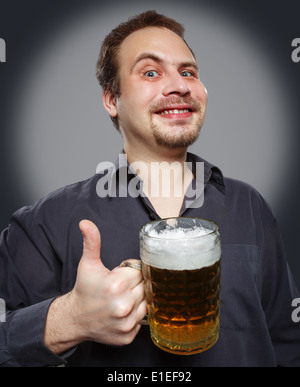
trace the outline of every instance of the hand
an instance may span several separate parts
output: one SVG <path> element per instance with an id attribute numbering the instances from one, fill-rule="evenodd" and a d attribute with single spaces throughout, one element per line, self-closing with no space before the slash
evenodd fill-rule
<path id="1" fill-rule="evenodd" d="M 54 352 L 59 353 L 81 342 L 86 340 L 113 345 L 125 345 L 131 343 L 136 336 L 141 326 L 139 323 L 147 313 L 143 279 L 141 271 L 126 267 L 118 267 L 111 271 L 104 266 L 100 258 L 101 240 L 100 233 L 96 225 L 87 220 L 82 220 L 79 225 L 83 236 L 83 253 L 78 268 L 75 286 L 71 292 L 53 302 L 48 313 L 44 339 L 46 345 Z"/>
<path id="2" fill-rule="evenodd" d="M 139 321 L 146 315 L 146 304 L 144 298 L 144 287 L 142 273 L 131 268 L 122 268 L 118 267 L 110 271 L 103 265 L 100 255 L 101 243 L 100 234 L 97 228 L 92 222 L 84 220 L 80 222 L 80 228 L 83 235 L 84 242 L 83 253 L 78 269 L 77 277 L 75 286 L 71 294 L 75 304 L 80 312 L 80 324 L 83 331 L 86 331 L 87 339 L 103 343 L 117 345 L 129 344 L 134 339 L 140 328 Z"/>

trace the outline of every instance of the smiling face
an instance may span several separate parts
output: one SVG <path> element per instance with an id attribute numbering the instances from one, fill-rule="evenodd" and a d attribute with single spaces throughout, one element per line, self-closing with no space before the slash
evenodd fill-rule
<path id="1" fill-rule="evenodd" d="M 108 93 L 104 95 L 103 102 L 112 117 L 118 117 L 121 132 L 124 139 L 124 147 L 125 151 L 138 148 L 142 151 L 157 148 L 171 149 L 186 148 L 197 139 L 204 119 L 207 100 L 207 93 L 199 78 L 197 64 L 193 55 L 186 44 L 178 35 L 167 29 L 156 27 L 147 27 L 131 34 L 122 43 L 119 52 L 119 65 L 120 95 L 116 97 Z"/>

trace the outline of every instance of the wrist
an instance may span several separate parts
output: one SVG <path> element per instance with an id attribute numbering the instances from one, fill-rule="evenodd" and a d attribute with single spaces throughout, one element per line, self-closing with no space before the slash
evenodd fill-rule
<path id="1" fill-rule="evenodd" d="M 72 292 L 71 292 L 53 300 L 53 301 L 49 308 L 46 321 L 44 333 L 44 343 L 54 354 L 60 354 L 84 341 L 85 337 L 76 317 L 78 315 L 76 307 L 72 297 Z"/>

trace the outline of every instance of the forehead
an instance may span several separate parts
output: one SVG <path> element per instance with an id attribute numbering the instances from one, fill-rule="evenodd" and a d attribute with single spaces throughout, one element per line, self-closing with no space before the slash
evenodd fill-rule
<path id="1" fill-rule="evenodd" d="M 196 63 L 196 61 L 193 55 L 187 45 L 182 38 L 175 33 L 165 28 L 157 27 L 147 27 L 130 34 L 122 43 L 119 52 L 119 61 L 121 68 L 127 65 L 130 67 L 137 57 L 143 52 L 150 52 L 154 54 L 158 54 L 163 57 L 172 62 L 177 61 L 179 62 L 184 61 L 192 61 Z"/>

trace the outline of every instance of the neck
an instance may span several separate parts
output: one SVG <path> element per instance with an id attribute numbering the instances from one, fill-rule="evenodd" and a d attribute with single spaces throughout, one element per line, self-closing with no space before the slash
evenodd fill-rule
<path id="1" fill-rule="evenodd" d="M 186 160 L 187 152 L 187 148 L 173 149 L 155 149 L 155 152 L 150 151 L 152 150 L 144 149 L 141 151 L 138 149 L 132 149 L 128 147 L 124 146 L 124 151 L 127 156 L 128 161 L 130 164 L 134 162 L 143 162 L 149 165 L 154 162 L 166 162 L 170 163 L 177 162 L 184 163 Z"/>
<path id="2" fill-rule="evenodd" d="M 144 183 L 143 188 L 144 192 L 153 205 L 157 212 L 161 217 L 178 216 L 182 203 L 185 192 L 193 177 L 192 173 L 185 162 L 187 153 L 187 148 L 183 149 L 168 150 L 160 153 L 144 152 L 141 154 L 138 149 L 131 151 L 124 147 L 124 151 L 127 155 L 128 161 Z"/>

